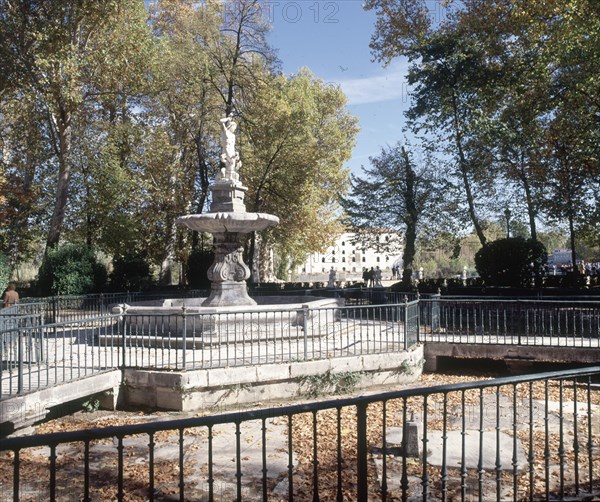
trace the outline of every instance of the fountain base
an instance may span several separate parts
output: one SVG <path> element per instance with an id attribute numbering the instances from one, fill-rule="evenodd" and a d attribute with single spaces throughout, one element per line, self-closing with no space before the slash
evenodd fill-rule
<path id="1" fill-rule="evenodd" d="M 213 282 L 211 285 L 211 291 L 209 297 L 202 303 L 202 307 L 240 306 L 251 306 L 256 305 L 256 301 L 249 297 L 247 290 L 247 286 L 245 281 L 224 281 L 222 282 Z"/>

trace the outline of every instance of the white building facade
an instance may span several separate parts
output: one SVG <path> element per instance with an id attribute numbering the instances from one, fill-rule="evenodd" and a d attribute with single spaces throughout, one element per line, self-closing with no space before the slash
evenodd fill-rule
<path id="1" fill-rule="evenodd" d="M 392 267 L 401 265 L 402 250 L 398 246 L 390 252 L 380 252 L 371 247 L 366 247 L 356 240 L 356 234 L 352 232 L 344 232 L 333 245 L 328 247 L 323 253 L 314 253 L 308 256 L 306 262 L 296 268 L 296 276 L 298 281 L 327 281 L 332 268 L 336 273 L 337 281 L 361 280 L 363 270 L 378 267 L 382 272 L 382 278 L 386 280 L 392 278 Z M 393 240 L 398 241 L 398 234 L 382 231 L 377 233 L 377 237 L 382 244 Z"/>

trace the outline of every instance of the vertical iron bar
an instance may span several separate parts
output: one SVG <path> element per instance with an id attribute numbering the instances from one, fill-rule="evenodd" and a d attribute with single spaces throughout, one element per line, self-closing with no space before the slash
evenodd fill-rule
<path id="1" fill-rule="evenodd" d="M 294 467 L 293 456 L 293 446 L 292 433 L 293 415 L 289 414 L 288 417 L 288 500 L 293 502 L 293 471 Z"/>
<path id="2" fill-rule="evenodd" d="M 563 387 L 564 381 L 560 378 L 559 385 L 559 453 L 558 451 L 559 457 L 560 483 L 560 498 L 564 500 L 564 487 L 565 481 L 564 477 L 565 471 L 565 455 L 564 432 L 564 421 L 563 398 Z"/>
<path id="3" fill-rule="evenodd" d="M 267 446 L 267 434 L 266 418 L 262 417 L 262 425 L 261 429 L 262 433 L 262 492 L 264 501 L 268 500 L 268 486 L 267 484 L 268 480 L 267 475 L 268 471 L 267 466 L 267 452 L 266 454 Z"/>
<path id="4" fill-rule="evenodd" d="M 16 449 L 18 450 L 14 450 L 13 471 L 13 502 L 19 502 L 20 498 L 19 487 L 20 489 L 20 450 Z"/>
<path id="5" fill-rule="evenodd" d="M 318 467 L 319 463 L 318 458 L 318 439 L 317 416 L 317 411 L 315 410 L 312 411 L 313 416 L 313 457 L 313 502 L 319 502 L 319 492 L 318 471 Z"/>
<path id="6" fill-rule="evenodd" d="M 422 485 L 422 498 L 424 502 L 428 501 L 428 486 L 429 482 L 428 469 L 428 445 L 427 447 L 428 439 L 427 421 L 428 419 L 428 396 L 424 394 L 423 399 L 423 462 Z"/>
<path id="7" fill-rule="evenodd" d="M 533 382 L 529 382 L 529 453 L 528 457 L 529 469 L 529 498 L 530 502 L 533 502 L 535 490 L 535 479 L 534 464 L 535 458 L 534 437 L 533 433 L 534 429 L 533 397 Z"/>
<path id="8" fill-rule="evenodd" d="M 588 376 L 587 389 L 587 413 L 588 435 L 587 439 L 588 451 L 588 465 L 589 473 L 588 471 L 589 481 L 589 492 L 592 493 L 593 491 L 593 482 L 594 478 L 593 471 L 593 446 L 592 423 L 592 413 L 591 390 L 591 376 Z"/>
<path id="9" fill-rule="evenodd" d="M 123 469 L 124 471 L 123 444 L 123 436 L 118 436 L 118 444 L 117 448 L 118 454 L 118 490 L 117 497 L 119 501 L 124 500 L 124 474 Z"/>
<path id="10" fill-rule="evenodd" d="M 236 474 L 237 496 L 236 500 L 241 501 L 242 499 L 242 484 L 241 480 L 242 476 L 241 467 L 241 431 L 240 426 L 241 424 L 239 420 L 236 420 L 235 424 L 236 430 L 235 429 L 236 441 Z"/>
<path id="11" fill-rule="evenodd" d="M 89 466 L 90 460 L 90 444 L 89 440 L 85 440 L 84 447 L 84 495 L 83 502 L 90 502 L 90 470 Z"/>
<path id="12" fill-rule="evenodd" d="M 383 415 L 382 434 L 383 441 L 382 450 L 383 456 L 382 463 L 383 465 L 382 470 L 381 493 L 383 502 L 387 501 L 387 432 L 386 428 L 387 414 L 387 401 L 383 401 L 382 406 L 383 407 L 382 411 Z"/>
<path id="13" fill-rule="evenodd" d="M 184 467 L 184 429 L 180 427 L 179 432 L 179 494 L 180 502 L 184 502 L 185 498 L 184 495 L 185 486 Z"/>
<path id="14" fill-rule="evenodd" d="M 478 471 L 478 492 L 479 490 L 478 500 L 481 502 L 483 501 L 483 496 L 484 484 L 483 482 L 485 471 L 483 467 L 483 450 L 484 428 L 484 399 L 483 388 L 481 388 L 479 392 L 479 442 L 478 465 L 477 469 Z"/>
<path id="15" fill-rule="evenodd" d="M 402 443 L 402 464 L 401 487 L 401 494 L 402 502 L 406 502 L 408 499 L 408 488 L 407 457 L 406 452 L 407 440 L 405 432 L 407 429 L 407 398 L 403 396 L 402 421 L 402 428 L 403 432 Z"/>
<path id="16" fill-rule="evenodd" d="M 49 497 L 50 501 L 53 502 L 56 500 L 56 457 L 57 459 L 56 452 L 56 444 L 50 445 L 50 454 L 49 458 L 50 462 L 50 471 L 49 492 L 50 490 Z"/>
<path id="17" fill-rule="evenodd" d="M 443 392 L 443 413 L 442 446 L 442 454 L 441 477 L 441 498 L 442 502 L 446 502 L 447 498 L 448 467 L 447 466 L 447 441 L 448 437 L 447 432 L 447 407 L 448 401 L 447 397 L 447 392 Z"/>
<path id="18" fill-rule="evenodd" d="M 149 501 L 152 502 L 154 501 L 155 490 L 154 483 L 154 455 L 155 447 L 154 436 L 154 432 L 151 431 L 149 434 L 148 453 L 149 474 L 148 493 Z"/>
<path id="19" fill-rule="evenodd" d="M 513 500 L 516 502 L 517 500 L 518 484 L 518 438 L 517 434 L 518 422 L 517 384 L 513 384 L 513 448 L 512 461 L 513 473 L 512 471 L 513 479 Z"/>
<path id="20" fill-rule="evenodd" d="M 550 458 L 549 435 L 549 397 L 548 380 L 545 380 L 545 397 L 544 420 L 544 436 L 545 444 L 544 448 L 545 466 L 545 497 L 547 501 L 549 499 L 550 483 Z"/>
<path id="21" fill-rule="evenodd" d="M 303 304 L 302 309 L 303 314 L 304 347 L 304 361 L 308 360 L 308 324 L 308 306 Z"/>
<path id="22" fill-rule="evenodd" d="M 213 465 L 213 434 L 212 425 L 208 425 L 208 476 L 209 496 L 209 500 L 212 501 L 214 500 L 214 488 Z"/>
<path id="23" fill-rule="evenodd" d="M 23 381 L 24 365 L 23 342 L 23 336 L 22 331 L 19 327 L 17 330 L 17 341 L 18 345 L 17 350 L 18 363 L 17 382 L 17 392 L 19 395 L 23 393 Z"/>
<path id="24" fill-rule="evenodd" d="M 337 496 L 336 498 L 337 502 L 343 502 L 343 495 L 342 472 L 342 445 L 341 422 L 341 409 L 339 406 L 337 409 Z"/>
<path id="25" fill-rule="evenodd" d="M 357 429 L 357 498 L 358 502 L 368 502 L 368 457 L 367 434 L 367 403 L 361 402 L 356 405 Z"/>
<path id="26" fill-rule="evenodd" d="M 186 337 L 187 339 L 187 314 L 185 302 L 183 302 L 182 307 L 183 326 L 182 331 L 182 367 L 185 371 L 186 367 L 186 348 L 187 342 Z"/>
<path id="27" fill-rule="evenodd" d="M 496 461 L 495 465 L 496 479 L 496 498 L 497 502 L 500 502 L 501 498 L 501 467 L 500 444 L 500 387 L 496 386 L 496 452 Z"/>
<path id="28" fill-rule="evenodd" d="M 580 492 L 579 469 L 579 449 L 578 420 L 578 409 L 577 386 L 578 388 L 577 378 L 575 378 L 573 382 L 574 403 L 573 418 L 573 444 L 574 464 L 575 486 L 575 490 L 577 496 Z"/>
<path id="29" fill-rule="evenodd" d="M 466 454 L 466 417 L 465 392 L 464 388 L 461 392 L 461 462 L 460 479 L 461 499 L 463 502 L 466 498 L 467 493 L 467 486 L 466 481 L 467 477 Z"/>

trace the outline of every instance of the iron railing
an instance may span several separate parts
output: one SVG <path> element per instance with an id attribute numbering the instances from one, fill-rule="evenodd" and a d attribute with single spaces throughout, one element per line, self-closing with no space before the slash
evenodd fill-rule
<path id="1" fill-rule="evenodd" d="M 600 366 L 582 369 L 402 390 L 381 394 L 259 410 L 75 431 L 0 439 L 0 487 L 6 500 L 251 500 L 482 500 L 590 500 L 600 492 L 600 390 L 596 382 L 600 374 Z"/>
<path id="2" fill-rule="evenodd" d="M 600 302 L 596 301 L 508 300 L 436 298 L 421 300 L 422 308 L 422 341 L 431 341 L 461 343 L 505 344 L 551 346 L 559 347 L 563 346 L 600 347 Z"/>
<path id="3" fill-rule="evenodd" d="M 406 350 L 418 341 L 418 301 L 399 305 L 343 306 L 335 307 L 279 309 L 201 314 L 183 309 L 177 314 L 144 314 L 136 313 L 107 314 L 59 323 L 22 325 L 0 332 L 2 363 L 0 374 L 2 385 L 0 399 L 71 381 L 112 369 L 129 367 L 166 370 L 201 369 L 313 360 Z"/>

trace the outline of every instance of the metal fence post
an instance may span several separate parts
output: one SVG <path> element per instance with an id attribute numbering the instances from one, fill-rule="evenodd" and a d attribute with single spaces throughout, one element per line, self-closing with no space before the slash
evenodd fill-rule
<path id="1" fill-rule="evenodd" d="M 417 323 L 416 330 L 417 330 L 415 343 L 419 343 L 420 341 L 420 329 L 421 323 L 420 306 L 421 302 L 420 295 L 419 291 L 417 291 L 417 296 L 416 301 L 417 299 L 416 310 Z"/>
<path id="2" fill-rule="evenodd" d="M 23 360 L 24 356 L 23 351 L 23 336 L 21 328 L 17 328 L 17 341 L 18 345 L 17 349 L 18 365 L 17 388 L 17 393 L 20 394 L 23 392 L 23 376 L 24 364 Z"/>
<path id="3" fill-rule="evenodd" d="M 183 330 L 182 335 L 182 366 L 184 370 L 186 367 L 186 346 L 187 324 L 187 309 L 184 301 L 182 304 Z"/>
<path id="4" fill-rule="evenodd" d="M 309 309 L 308 305 L 303 305 L 302 307 L 304 339 L 304 360 L 307 360 L 308 356 L 308 323 Z"/>
<path id="5" fill-rule="evenodd" d="M 405 294 L 404 299 L 404 350 L 407 351 L 408 349 L 409 323 L 408 308 L 408 298 Z"/>
<path id="6" fill-rule="evenodd" d="M 127 309 L 128 305 L 125 304 L 120 305 L 122 317 L 121 318 L 121 331 L 122 331 L 121 335 L 122 363 L 122 368 L 126 368 L 126 323 Z"/>

